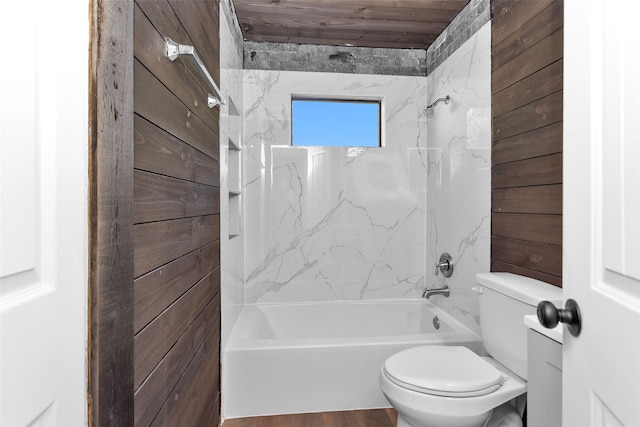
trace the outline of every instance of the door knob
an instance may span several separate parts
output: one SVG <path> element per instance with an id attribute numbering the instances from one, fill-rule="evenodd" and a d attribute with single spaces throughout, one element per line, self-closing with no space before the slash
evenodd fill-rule
<path id="1" fill-rule="evenodd" d="M 571 299 L 566 301 L 564 309 L 557 309 L 554 304 L 548 301 L 543 301 L 538 304 L 537 309 L 537 316 L 540 323 L 543 326 L 550 329 L 555 328 L 559 322 L 566 324 L 569 331 L 572 336 L 577 337 L 581 331 L 581 317 L 579 307 L 575 300 Z"/>

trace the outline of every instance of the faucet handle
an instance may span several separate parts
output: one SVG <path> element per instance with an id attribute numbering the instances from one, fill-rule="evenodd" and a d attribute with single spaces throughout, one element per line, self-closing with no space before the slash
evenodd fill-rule
<path id="1" fill-rule="evenodd" d="M 435 275 L 437 276 L 440 271 L 445 278 L 451 277 L 453 273 L 453 264 L 451 255 L 445 252 L 440 257 L 439 262 L 435 264 Z"/>
<path id="2" fill-rule="evenodd" d="M 443 269 L 445 270 L 449 269 L 450 264 L 449 261 L 445 260 L 435 264 L 435 273 L 436 277 L 439 273 L 439 270 Z"/>

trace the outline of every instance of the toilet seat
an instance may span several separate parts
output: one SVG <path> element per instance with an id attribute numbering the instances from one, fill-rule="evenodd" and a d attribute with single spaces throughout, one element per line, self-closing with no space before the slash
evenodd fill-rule
<path id="1" fill-rule="evenodd" d="M 455 346 L 422 346 L 405 350 L 395 354 L 386 360 L 383 366 L 383 372 L 390 381 L 401 387 L 418 392 L 437 396 L 452 397 L 468 397 L 481 396 L 492 393 L 503 385 L 504 378 L 501 372 L 482 358 L 465 347 Z"/>

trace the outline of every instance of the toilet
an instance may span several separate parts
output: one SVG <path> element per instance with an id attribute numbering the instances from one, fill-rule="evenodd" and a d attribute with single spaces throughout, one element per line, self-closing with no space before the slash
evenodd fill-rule
<path id="1" fill-rule="evenodd" d="M 481 333 L 487 356 L 483 357 L 462 346 L 440 346 L 436 345 L 415 347 L 394 354 L 385 361 L 380 371 L 380 386 L 385 396 L 398 413 L 398 427 L 522 427 L 521 415 L 508 403 L 527 392 L 527 329 L 523 322 L 524 315 L 536 314 L 537 303 L 547 300 L 561 307 L 562 290 L 544 282 L 508 273 L 483 273 L 476 276 L 477 285 L 473 288 L 479 295 L 479 310 Z"/>

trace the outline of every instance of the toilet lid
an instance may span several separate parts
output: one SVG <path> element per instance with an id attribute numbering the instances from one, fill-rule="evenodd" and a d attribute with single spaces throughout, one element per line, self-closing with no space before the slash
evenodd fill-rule
<path id="1" fill-rule="evenodd" d="M 502 373 L 489 363 L 465 347 L 453 346 L 422 346 L 405 350 L 395 354 L 387 359 L 383 367 L 386 376 L 393 382 L 401 387 L 424 393 L 442 396 L 457 397 L 468 397 L 484 395 L 493 392 L 503 384 L 504 380 Z"/>

